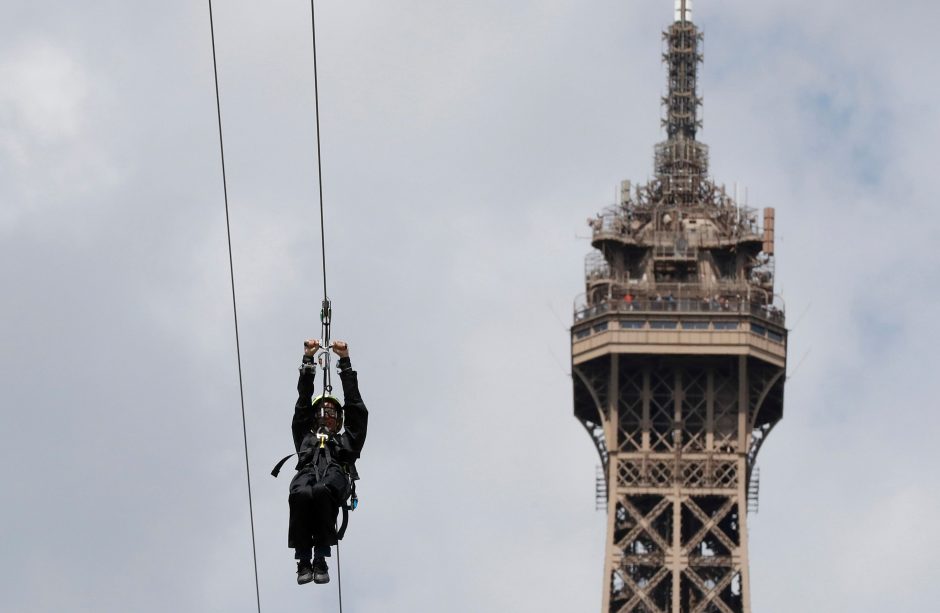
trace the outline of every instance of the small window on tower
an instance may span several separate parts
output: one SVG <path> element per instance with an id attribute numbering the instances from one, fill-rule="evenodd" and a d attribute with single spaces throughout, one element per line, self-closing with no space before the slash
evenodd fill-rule
<path id="1" fill-rule="evenodd" d="M 676 329 L 678 326 L 678 322 L 674 321 L 662 320 L 655 320 L 650 322 L 651 329 Z"/>

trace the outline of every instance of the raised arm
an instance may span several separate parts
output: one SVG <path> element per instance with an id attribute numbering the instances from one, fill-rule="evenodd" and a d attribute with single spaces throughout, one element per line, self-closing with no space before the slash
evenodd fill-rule
<path id="1" fill-rule="evenodd" d="M 345 433 L 351 451 L 358 457 L 361 452 L 366 438 L 368 417 L 368 411 L 362 399 L 358 386 L 357 372 L 352 369 L 347 342 L 335 341 L 332 345 L 333 350 L 339 358 L 337 364 L 343 388 L 344 400 L 344 421 Z"/>
<path id="2" fill-rule="evenodd" d="M 297 388 L 298 394 L 292 421 L 292 432 L 295 448 L 298 452 L 305 435 L 310 429 L 315 418 L 311 406 L 311 399 L 315 390 L 315 378 L 316 364 L 314 360 L 314 356 L 319 347 L 319 340 L 311 339 L 304 342 L 304 353 L 299 371 L 299 375 Z"/>

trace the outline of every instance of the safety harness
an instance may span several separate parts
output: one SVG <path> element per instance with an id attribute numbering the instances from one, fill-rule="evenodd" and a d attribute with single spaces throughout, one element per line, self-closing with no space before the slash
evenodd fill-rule
<path id="1" fill-rule="evenodd" d="M 271 475 L 277 478 L 282 467 L 293 456 L 298 456 L 297 468 L 312 466 L 317 482 L 321 480 L 321 462 L 323 467 L 322 472 L 324 476 L 330 465 L 334 463 L 330 449 L 327 444 L 330 440 L 330 436 L 322 431 L 317 433 L 319 443 L 315 446 L 312 459 L 309 463 L 305 462 L 303 457 L 297 452 L 287 455 L 278 462 L 271 471 Z M 350 471 L 348 464 L 335 463 L 342 468 L 347 480 L 347 493 L 342 504 L 342 521 L 340 526 L 336 531 L 337 540 L 341 540 L 344 536 L 348 526 L 349 512 L 355 510 L 358 506 L 358 499 L 356 491 L 356 479 Z"/>

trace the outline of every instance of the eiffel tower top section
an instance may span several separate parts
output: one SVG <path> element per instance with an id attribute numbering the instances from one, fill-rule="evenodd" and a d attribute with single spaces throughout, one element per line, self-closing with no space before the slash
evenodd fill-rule
<path id="1" fill-rule="evenodd" d="M 662 120 L 666 138 L 654 147 L 654 175 L 643 185 L 622 181 L 619 200 L 588 220 L 592 233 L 591 243 L 594 250 L 585 261 L 585 293 L 575 301 L 575 327 L 583 326 L 606 313 L 628 312 L 629 318 L 660 309 L 696 313 L 720 313 L 743 315 L 772 324 L 777 338 L 783 339 L 784 318 L 782 301 L 775 293 L 774 208 L 764 208 L 762 221 L 758 211 L 737 200 L 736 188 L 730 192 L 708 175 L 709 149 L 696 138 L 701 125 L 698 83 L 703 36 L 692 20 L 692 0 L 675 0 L 675 18 L 663 34 L 664 45 L 662 58 L 667 70 L 667 92 L 662 101 L 664 112 Z"/>

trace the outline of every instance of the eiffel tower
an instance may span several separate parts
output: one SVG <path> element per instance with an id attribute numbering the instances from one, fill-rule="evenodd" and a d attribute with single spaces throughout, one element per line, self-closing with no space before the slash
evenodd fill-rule
<path id="1" fill-rule="evenodd" d="M 676 0 L 674 21 L 663 34 L 669 91 L 663 99 L 666 140 L 654 146 L 654 178 L 642 186 L 623 181 L 619 202 L 590 219 L 593 251 L 585 260 L 586 292 L 578 299 L 571 334 L 575 414 L 595 443 L 603 470 L 598 482 L 599 504 L 606 508 L 608 524 L 603 581 L 603 613 L 750 613 L 747 513 L 756 511 L 758 486 L 757 455 L 769 433 L 782 417 L 787 335 L 782 302 L 774 292 L 774 209 L 764 208 L 762 218 L 708 176 L 708 147 L 695 139 L 700 126 L 697 81 L 702 35 L 692 20 L 692 0 Z"/>

